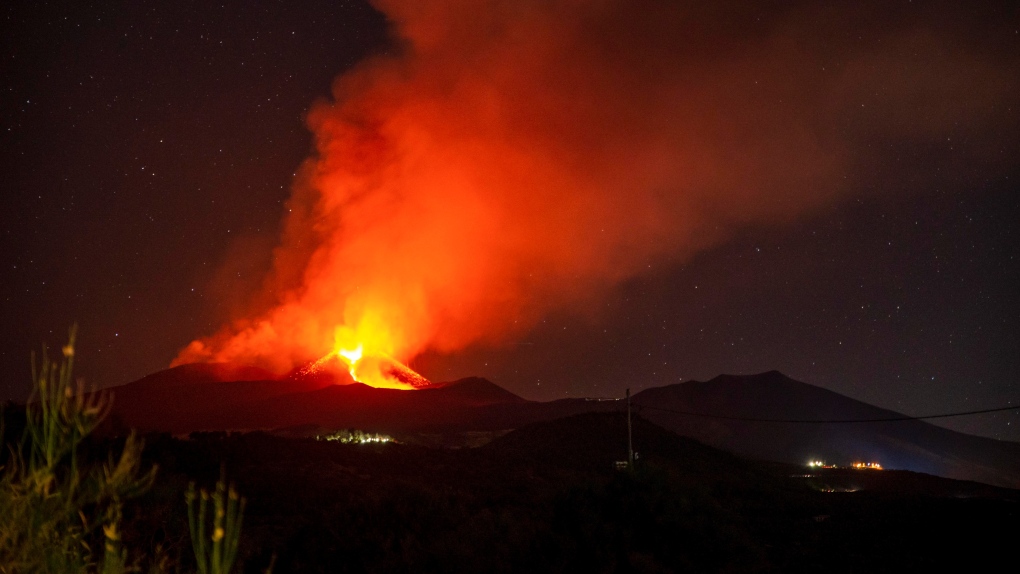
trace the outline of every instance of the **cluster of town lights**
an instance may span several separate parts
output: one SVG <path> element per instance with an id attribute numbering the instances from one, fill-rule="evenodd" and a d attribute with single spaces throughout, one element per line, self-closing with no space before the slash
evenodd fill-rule
<path id="1" fill-rule="evenodd" d="M 882 470 L 882 466 L 876 462 L 871 462 L 867 463 L 861 462 L 855 462 L 849 467 L 855 469 L 861 469 Z M 824 461 L 814 460 L 808 462 L 806 466 L 813 468 L 823 468 L 828 469 L 841 468 L 833 464 L 826 464 Z"/>
<path id="2" fill-rule="evenodd" d="M 340 430 L 327 435 L 318 435 L 314 438 L 318 440 L 333 441 L 345 444 L 361 444 L 384 443 L 395 442 L 393 438 L 389 436 L 376 433 L 368 433 L 358 430 Z"/>

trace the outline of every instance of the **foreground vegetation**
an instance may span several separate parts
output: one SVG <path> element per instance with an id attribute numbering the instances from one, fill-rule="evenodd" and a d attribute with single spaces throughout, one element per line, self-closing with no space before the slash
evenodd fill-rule
<path id="1" fill-rule="evenodd" d="M 104 393 L 86 393 L 82 383 L 73 381 L 75 331 L 73 327 L 59 363 L 50 360 L 44 348 L 40 363 L 32 359 L 33 395 L 20 414 L 20 439 L 2 441 L 7 448 L 0 458 L 0 573 L 88 573 L 117 574 L 146 571 L 156 573 L 182 570 L 182 560 L 174 560 L 160 542 L 150 548 L 130 550 L 125 543 L 124 517 L 127 504 L 150 490 L 157 476 L 157 466 L 142 464 L 143 441 L 132 432 L 122 439 L 93 450 L 106 453 L 105 461 L 87 452 L 86 442 L 109 413 L 111 397 Z M 199 574 L 225 574 L 232 570 L 235 561 L 244 503 L 232 485 L 228 488 L 223 476 L 212 494 L 190 482 L 186 496 L 190 539 L 193 543 L 194 564 Z M 6 439 L 8 416 L 0 417 L 0 439 Z"/>

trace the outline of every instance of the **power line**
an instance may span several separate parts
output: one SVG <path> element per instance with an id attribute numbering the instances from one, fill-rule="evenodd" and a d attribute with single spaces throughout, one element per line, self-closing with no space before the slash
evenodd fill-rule
<path id="1" fill-rule="evenodd" d="M 896 417 L 864 419 L 834 419 L 830 420 L 820 419 L 772 419 L 718 415 L 676 410 L 634 403 L 634 408 L 655 410 L 677 414 L 718 419 L 751 422 L 786 423 L 817 424 L 863 423 L 882 422 L 890 422 L 944 418 L 980 414 L 1016 410 L 1020 409 L 1020 405 L 962 412 L 949 413 L 921 416 L 911 416 L 903 415 Z"/>

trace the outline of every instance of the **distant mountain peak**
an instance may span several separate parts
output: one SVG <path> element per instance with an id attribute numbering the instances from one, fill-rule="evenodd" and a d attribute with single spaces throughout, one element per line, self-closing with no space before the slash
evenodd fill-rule
<path id="1" fill-rule="evenodd" d="M 730 374 L 721 374 L 709 380 L 708 383 L 721 382 L 740 381 L 746 383 L 777 382 L 799 382 L 792 378 L 777 370 L 770 370 L 765 372 L 744 375 Z"/>

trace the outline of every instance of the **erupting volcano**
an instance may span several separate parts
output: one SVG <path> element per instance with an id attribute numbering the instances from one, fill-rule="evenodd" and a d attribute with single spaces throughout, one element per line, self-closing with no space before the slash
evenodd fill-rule
<path id="1" fill-rule="evenodd" d="M 432 385 L 430 381 L 409 367 L 393 357 L 385 349 L 393 348 L 388 341 L 379 337 L 378 332 L 373 336 L 367 332 L 359 333 L 343 326 L 335 329 L 333 349 L 329 353 L 299 370 L 300 375 L 315 374 L 332 371 L 340 366 L 344 367 L 354 381 L 378 388 L 389 388 L 407 390 L 423 388 Z M 364 341 L 370 341 L 370 346 L 367 350 Z"/>
<path id="2" fill-rule="evenodd" d="M 378 388 L 390 388 L 407 390 L 423 388 L 429 386 L 431 382 L 407 366 L 395 359 L 384 355 L 363 355 L 363 351 L 360 347 L 355 350 L 341 350 L 333 352 L 321 358 L 302 369 L 299 374 L 314 374 L 335 368 L 337 363 L 345 365 L 352 379 L 359 382 Z"/>
<path id="3" fill-rule="evenodd" d="M 378 388 L 390 388 L 407 390 L 428 387 L 431 382 L 407 366 L 392 357 L 382 354 L 366 354 L 362 345 L 352 350 L 340 348 L 328 354 L 301 370 L 299 374 L 313 374 L 335 368 L 338 362 L 344 364 L 353 380 Z"/>

